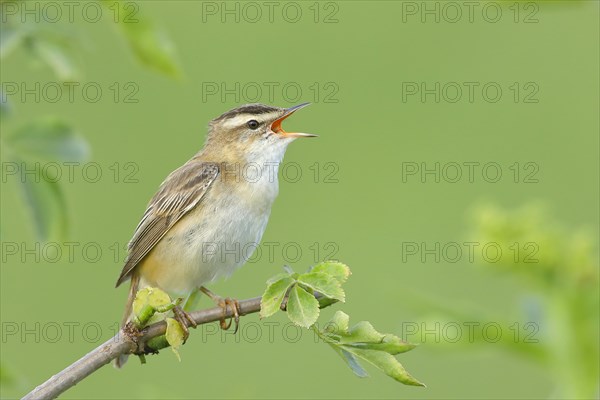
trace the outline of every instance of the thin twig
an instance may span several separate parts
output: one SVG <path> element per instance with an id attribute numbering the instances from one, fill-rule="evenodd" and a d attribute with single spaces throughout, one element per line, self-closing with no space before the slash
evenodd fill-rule
<path id="1" fill-rule="evenodd" d="M 123 354 L 131 354 L 137 351 L 138 345 L 131 338 L 120 331 L 117 335 L 84 356 L 34 389 L 23 397 L 24 400 L 43 399 L 54 399 L 67 390 L 106 364 Z M 225 314 L 221 306 L 213 308 L 191 312 L 189 316 L 199 325 L 218 321 L 224 317 L 229 318 L 233 317 L 233 311 L 231 307 L 227 307 Z M 162 320 L 143 329 L 138 339 L 138 343 L 145 343 L 151 339 L 165 334 L 167 324 Z M 259 312 L 261 297 L 239 301 L 239 316 Z"/>
<path id="2" fill-rule="evenodd" d="M 93 350 L 25 395 L 21 400 L 53 399 L 75 385 L 82 380 L 121 355 L 137 353 L 140 347 L 151 339 L 166 334 L 166 323 L 162 321 L 145 327 L 141 332 L 141 336 L 137 339 L 137 343 L 122 331 L 106 342 Z M 228 306 L 225 311 L 221 307 L 217 307 L 191 312 L 190 315 L 197 325 L 205 324 L 218 321 L 224 318 L 233 318 L 234 310 Z M 260 312 L 261 296 L 250 299 L 239 301 L 239 316 Z M 330 305 L 336 301 L 325 297 L 319 293 L 315 293 L 315 297 L 319 300 L 321 309 Z"/>

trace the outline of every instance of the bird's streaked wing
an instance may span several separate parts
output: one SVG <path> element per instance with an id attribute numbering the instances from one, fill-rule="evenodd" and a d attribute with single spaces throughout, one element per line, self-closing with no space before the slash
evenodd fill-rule
<path id="1" fill-rule="evenodd" d="M 198 161 L 190 161 L 168 176 L 150 202 L 145 213 L 137 227 L 128 247 L 129 253 L 122 271 L 116 285 L 117 287 L 128 278 L 130 274 L 140 262 L 172 227 L 188 212 L 199 204 L 220 172 L 217 163 L 202 163 Z"/>

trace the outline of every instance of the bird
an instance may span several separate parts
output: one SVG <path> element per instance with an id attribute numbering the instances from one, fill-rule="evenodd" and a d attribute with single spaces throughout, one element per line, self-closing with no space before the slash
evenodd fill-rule
<path id="1" fill-rule="evenodd" d="M 277 171 L 289 144 L 298 138 L 318 136 L 310 133 L 286 132 L 282 127 L 282 122 L 298 110 L 311 103 L 285 108 L 255 103 L 240 106 L 224 113 L 209 123 L 208 132 L 203 148 L 184 164 L 168 175 L 150 201 L 128 245 L 128 254 L 116 284 L 116 288 L 128 280 L 131 284 L 121 325 L 125 326 L 132 317 L 132 305 L 138 291 L 147 287 L 158 288 L 175 298 L 185 299 L 201 290 L 225 309 L 230 304 L 235 310 L 236 330 L 238 321 L 237 302 L 220 298 L 204 286 L 216 280 L 228 277 L 248 260 L 260 242 L 268 222 L 272 206 L 279 190 Z M 194 322 L 180 306 L 173 308 L 173 313 L 184 329 L 187 338 L 189 334 L 185 323 L 195 326 Z M 116 360 L 115 365 L 120 368 L 128 357 L 124 355 Z M 231 249 L 245 249 L 237 254 L 231 254 Z M 222 319 L 221 327 L 226 330 L 229 326 Z"/>

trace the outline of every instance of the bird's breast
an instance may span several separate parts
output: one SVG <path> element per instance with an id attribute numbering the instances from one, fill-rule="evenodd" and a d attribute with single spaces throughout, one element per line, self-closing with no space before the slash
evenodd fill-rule
<path id="1" fill-rule="evenodd" d="M 241 180 L 236 183 L 221 181 L 217 178 L 198 206 L 183 217 L 163 238 L 151 253 L 152 262 L 146 262 L 149 268 L 144 268 L 146 279 L 170 293 L 178 295 L 186 295 L 198 287 L 222 277 L 227 277 L 248 260 L 257 248 L 267 225 L 272 205 L 278 193 L 277 175 L 273 180 L 264 175 L 252 180 Z"/>

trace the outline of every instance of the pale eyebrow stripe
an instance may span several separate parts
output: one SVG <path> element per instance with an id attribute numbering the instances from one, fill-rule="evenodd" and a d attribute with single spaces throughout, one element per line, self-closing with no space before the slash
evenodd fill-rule
<path id="1" fill-rule="evenodd" d="M 261 123 L 263 123 L 270 119 L 274 119 L 279 113 L 272 112 L 270 113 L 265 113 L 261 115 L 256 115 L 245 113 L 239 114 L 232 118 L 228 118 L 222 125 L 226 128 L 232 128 L 239 127 L 247 123 L 249 120 L 254 119 Z"/>

